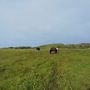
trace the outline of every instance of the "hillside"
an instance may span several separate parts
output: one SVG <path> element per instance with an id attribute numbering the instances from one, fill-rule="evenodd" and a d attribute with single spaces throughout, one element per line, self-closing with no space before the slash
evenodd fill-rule
<path id="1" fill-rule="evenodd" d="M 47 48 L 55 47 L 62 48 L 73 48 L 76 49 L 74 48 L 79 49 L 81 48 L 82 49 L 86 48 L 90 48 L 90 43 L 86 43 L 74 44 L 66 44 L 60 43 L 62 44 L 58 43 L 56 44 L 49 44 L 40 46 L 40 47 Z"/>

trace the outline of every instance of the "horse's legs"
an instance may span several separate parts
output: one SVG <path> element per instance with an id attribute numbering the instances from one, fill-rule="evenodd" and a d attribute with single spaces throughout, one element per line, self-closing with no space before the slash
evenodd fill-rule
<path id="1" fill-rule="evenodd" d="M 50 55 L 52 51 L 53 50 L 50 50 Z"/>
<path id="2" fill-rule="evenodd" d="M 57 53 L 57 50 L 55 50 L 55 53 Z"/>

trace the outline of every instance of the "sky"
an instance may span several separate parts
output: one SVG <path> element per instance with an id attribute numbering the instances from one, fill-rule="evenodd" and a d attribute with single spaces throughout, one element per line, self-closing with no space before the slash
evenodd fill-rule
<path id="1" fill-rule="evenodd" d="M 0 47 L 19 46 L 35 46 L 53 43 L 62 43 L 66 44 L 77 43 L 90 43 L 90 0 L 0 0 Z"/>

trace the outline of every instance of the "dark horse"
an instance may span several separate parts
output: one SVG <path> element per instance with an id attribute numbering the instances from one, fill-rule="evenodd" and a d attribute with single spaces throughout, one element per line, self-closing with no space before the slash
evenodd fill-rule
<path id="1" fill-rule="evenodd" d="M 56 48 L 50 48 L 50 54 L 53 53 L 57 53 L 58 49 Z"/>
<path id="2" fill-rule="evenodd" d="M 40 51 L 40 48 L 38 47 L 37 46 L 36 50 Z"/>

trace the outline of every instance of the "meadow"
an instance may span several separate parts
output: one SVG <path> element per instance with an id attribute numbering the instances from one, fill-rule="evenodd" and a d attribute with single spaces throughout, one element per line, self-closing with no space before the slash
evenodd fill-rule
<path id="1" fill-rule="evenodd" d="M 90 49 L 59 49 L 61 50 L 57 53 L 59 54 L 49 54 L 49 50 L 42 47 L 40 51 L 36 51 L 35 49 L 0 49 L 0 90 L 90 90 Z"/>

